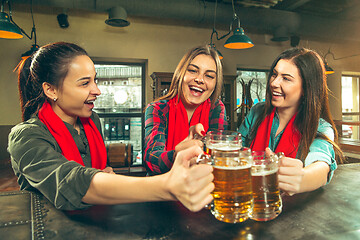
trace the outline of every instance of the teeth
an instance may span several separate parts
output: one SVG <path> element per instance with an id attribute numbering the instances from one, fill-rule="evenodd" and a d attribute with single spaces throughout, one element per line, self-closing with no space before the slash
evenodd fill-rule
<path id="1" fill-rule="evenodd" d="M 190 86 L 190 89 L 195 90 L 201 92 L 205 91 L 204 90 L 200 88 L 192 86 L 191 88 Z"/>
<path id="2" fill-rule="evenodd" d="M 91 101 L 86 101 L 86 103 L 91 104 L 89 103 L 94 103 L 95 100 L 89 100 Z"/>
<path id="3" fill-rule="evenodd" d="M 273 92 L 273 95 L 280 96 L 282 96 L 282 94 L 275 92 Z"/>

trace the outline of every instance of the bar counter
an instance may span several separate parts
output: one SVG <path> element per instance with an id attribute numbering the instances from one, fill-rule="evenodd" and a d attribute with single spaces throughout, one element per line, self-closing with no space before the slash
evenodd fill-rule
<path id="1" fill-rule="evenodd" d="M 160 202 L 128 204 L 109 206 L 96 205 L 85 210 L 66 212 L 57 210 L 41 195 L 28 192 L 8 192 L 0 193 L 0 239 L 139 239 L 262 239 L 360 239 L 360 163 L 340 165 L 336 171 L 333 179 L 330 184 L 310 193 L 297 194 L 291 197 L 283 197 L 283 212 L 274 220 L 267 222 L 258 222 L 251 220 L 236 224 L 223 223 L 215 219 L 209 211 L 205 209 L 196 213 L 190 212 L 178 202 Z"/>

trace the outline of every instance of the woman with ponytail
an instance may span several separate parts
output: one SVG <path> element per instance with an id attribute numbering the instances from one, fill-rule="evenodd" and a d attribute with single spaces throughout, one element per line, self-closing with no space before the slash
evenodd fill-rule
<path id="1" fill-rule="evenodd" d="M 211 166 L 203 165 L 197 165 L 190 167 L 190 160 L 202 152 L 201 148 L 195 146 L 179 153 L 175 161 L 173 170 L 164 175 L 146 178 L 115 175 L 112 168 L 107 166 L 107 154 L 101 131 L 99 117 L 92 111 L 96 98 L 101 94 L 96 84 L 96 74 L 94 65 L 84 49 L 74 44 L 62 42 L 42 46 L 29 58 L 24 61 L 19 68 L 18 79 L 23 122 L 14 127 L 9 135 L 8 150 L 11 156 L 11 163 L 18 180 L 21 189 L 41 192 L 57 208 L 65 210 L 72 210 L 84 208 L 93 204 L 115 204 L 145 201 L 179 200 L 188 208 L 193 211 L 197 211 L 212 200 L 210 193 L 213 189 Z"/>
<path id="2" fill-rule="evenodd" d="M 243 138 L 243 145 L 249 147 L 253 150 L 266 150 L 268 154 L 284 152 L 285 157 L 281 159 L 279 171 L 279 188 L 290 195 L 314 190 L 326 184 L 330 181 L 334 171 L 337 167 L 336 158 L 342 163 L 343 155 L 337 143 L 337 131 L 330 112 L 324 63 L 322 59 L 315 51 L 303 48 L 292 48 L 281 53 L 276 59 L 272 65 L 268 79 L 266 93 L 266 102 L 254 105 L 240 127 L 239 131 Z"/>

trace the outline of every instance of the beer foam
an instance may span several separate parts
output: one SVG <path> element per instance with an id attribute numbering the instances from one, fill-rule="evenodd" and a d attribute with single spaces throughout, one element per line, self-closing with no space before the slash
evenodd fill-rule
<path id="1" fill-rule="evenodd" d="M 272 174 L 277 172 L 278 170 L 277 168 L 275 169 L 264 171 L 263 170 L 257 171 L 255 168 L 255 170 L 253 169 L 251 174 L 253 175 L 251 176 L 264 176 Z"/>
<path id="2" fill-rule="evenodd" d="M 220 151 L 235 151 L 240 150 L 241 146 L 240 146 L 236 144 L 219 143 L 214 143 L 216 144 L 209 144 L 207 147 L 207 148 Z"/>
<path id="3" fill-rule="evenodd" d="M 226 170 L 237 170 L 250 168 L 252 166 L 249 164 L 241 166 L 216 166 L 216 165 L 212 167 L 219 169 Z"/>

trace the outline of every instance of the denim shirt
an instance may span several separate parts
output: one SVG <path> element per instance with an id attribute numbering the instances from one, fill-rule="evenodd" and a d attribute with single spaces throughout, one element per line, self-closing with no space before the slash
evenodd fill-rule
<path id="1" fill-rule="evenodd" d="M 328 183 L 329 183 L 337 166 L 335 158 L 335 153 L 332 144 L 323 139 L 319 138 L 315 138 L 310 147 L 309 152 L 304 161 L 304 165 L 307 166 L 317 161 L 324 161 L 329 165 L 330 169 L 328 177 Z M 244 120 L 240 126 L 239 131 L 242 136 L 243 146 L 250 147 L 251 143 L 249 137 L 250 131 L 255 123 L 257 119 L 264 110 L 265 103 L 258 103 L 252 107 L 249 113 Z M 273 151 L 275 150 L 283 134 L 284 130 L 276 136 L 276 132 L 279 126 L 279 119 L 277 113 L 275 113 L 272 125 L 270 134 L 270 138 L 268 147 Z M 334 140 L 334 132 L 331 125 L 326 121 L 320 117 L 317 131 L 322 134 L 328 137 L 329 139 Z"/>

